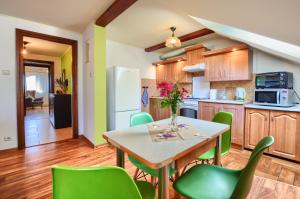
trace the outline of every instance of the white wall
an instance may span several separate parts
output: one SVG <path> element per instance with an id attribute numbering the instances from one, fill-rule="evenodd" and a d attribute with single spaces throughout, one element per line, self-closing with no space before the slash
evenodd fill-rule
<path id="1" fill-rule="evenodd" d="M 256 49 L 254 49 L 253 52 L 253 72 L 255 73 L 274 72 L 281 71 L 285 71 L 292 72 L 294 77 L 294 88 L 299 95 L 300 93 L 300 64 L 295 62 L 290 61 L 285 59 L 274 56 Z"/>
<path id="2" fill-rule="evenodd" d="M 121 66 L 131 68 L 136 68 L 140 69 L 141 78 L 156 79 L 156 68 L 151 64 L 159 59 L 158 54 L 154 53 L 145 53 L 144 49 L 117 42 L 111 40 L 107 40 L 106 48 L 106 52 L 107 58 L 106 57 L 107 69 L 107 104 L 108 112 L 107 110 L 108 117 L 107 115 L 108 121 L 108 130 L 111 130 L 113 125 L 113 116 L 112 112 L 113 112 L 114 101 L 112 91 L 113 93 L 113 66 Z"/>
<path id="3" fill-rule="evenodd" d="M 95 133 L 94 118 L 94 24 L 90 24 L 86 29 L 84 33 L 83 34 L 83 46 L 84 68 L 83 72 L 84 84 L 83 86 L 84 90 L 84 123 L 84 133 L 85 137 L 95 144 L 95 138 L 94 131 Z M 87 48 L 89 45 L 89 51 L 88 49 L 89 54 L 88 57 L 89 61 L 87 63 L 86 56 Z"/>
<path id="4" fill-rule="evenodd" d="M 15 30 L 16 28 L 23 29 L 66 38 L 73 39 L 78 41 L 78 90 L 79 132 L 83 132 L 83 104 L 82 81 L 83 83 L 82 74 L 82 37 L 80 34 L 64 30 L 59 28 L 30 21 L 3 15 L 0 15 L 0 36 L 1 40 L 0 51 L 0 91 L 1 95 L 0 102 L 0 149 L 14 148 L 17 147 L 17 127 L 16 94 L 16 73 Z M 11 75 L 2 75 L 2 70 L 9 70 Z M 11 137 L 12 141 L 4 141 L 4 137 Z"/>

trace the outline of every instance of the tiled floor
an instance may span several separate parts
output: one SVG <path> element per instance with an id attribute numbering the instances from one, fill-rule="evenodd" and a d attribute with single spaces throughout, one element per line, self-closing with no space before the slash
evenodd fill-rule
<path id="1" fill-rule="evenodd" d="M 25 139 L 26 147 L 28 147 L 43 144 L 52 142 L 59 141 L 72 138 L 72 128 L 70 127 L 71 128 L 54 129 L 50 122 L 49 117 L 49 108 L 47 107 L 43 107 L 43 109 L 38 108 L 27 110 L 27 112 L 25 118 Z"/>

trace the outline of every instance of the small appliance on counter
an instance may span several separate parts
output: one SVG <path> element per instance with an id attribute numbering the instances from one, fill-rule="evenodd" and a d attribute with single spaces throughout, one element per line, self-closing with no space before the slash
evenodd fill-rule
<path id="1" fill-rule="evenodd" d="M 293 73 L 289 72 L 269 72 L 271 73 L 266 73 L 256 74 L 255 83 L 256 89 L 268 89 L 272 88 L 277 89 L 293 89 Z"/>
<path id="2" fill-rule="evenodd" d="M 236 88 L 235 96 L 235 100 L 245 100 L 246 98 L 246 93 L 245 88 L 239 87 Z"/>
<path id="3" fill-rule="evenodd" d="M 212 100 L 216 100 L 217 98 L 217 89 L 210 89 L 210 91 L 209 95 L 210 93 L 209 98 Z"/>
<path id="4" fill-rule="evenodd" d="M 220 99 L 222 100 L 226 100 L 227 98 L 227 93 L 225 88 L 223 88 L 220 92 Z"/>
<path id="5" fill-rule="evenodd" d="M 254 95 L 255 94 L 254 104 L 261 105 L 277 106 L 286 107 L 291 107 L 295 105 L 294 102 L 294 93 L 295 93 L 293 89 L 255 89 Z"/>
<path id="6" fill-rule="evenodd" d="M 274 106 L 287 107 L 291 107 L 295 105 L 294 102 L 294 96 L 295 92 L 293 89 L 293 73 L 287 72 L 271 72 L 269 73 L 265 73 L 257 74 L 256 77 L 255 84 L 256 88 L 254 92 L 254 104 L 261 105 Z"/>

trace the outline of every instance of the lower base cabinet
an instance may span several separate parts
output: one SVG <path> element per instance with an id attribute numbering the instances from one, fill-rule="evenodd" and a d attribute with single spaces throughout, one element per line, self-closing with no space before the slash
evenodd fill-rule
<path id="1" fill-rule="evenodd" d="M 248 148 L 253 149 L 260 139 L 268 135 L 274 136 L 275 143 L 265 152 L 267 153 L 281 157 L 297 161 L 300 161 L 300 113 L 283 111 L 264 110 L 256 109 L 246 109 L 246 117 L 245 140 L 245 147 Z"/>
<path id="2" fill-rule="evenodd" d="M 234 147 L 242 149 L 244 146 L 244 105 L 228 104 L 215 103 L 205 102 L 199 102 L 199 112 L 198 110 L 199 115 L 198 118 L 204 120 L 211 121 L 216 113 L 220 111 L 222 111 L 229 112 L 233 114 L 232 135 L 232 140 L 231 142 Z"/>
<path id="3" fill-rule="evenodd" d="M 170 110 L 167 108 L 161 108 L 160 102 L 161 104 L 161 99 L 159 98 L 150 98 L 150 113 L 152 116 L 155 122 L 156 121 L 168 118 L 170 118 L 171 114 L 170 115 Z"/>

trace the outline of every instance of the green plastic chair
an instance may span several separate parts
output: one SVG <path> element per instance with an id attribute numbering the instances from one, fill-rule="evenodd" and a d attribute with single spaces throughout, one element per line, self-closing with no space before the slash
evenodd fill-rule
<path id="1" fill-rule="evenodd" d="M 258 163 L 265 149 L 271 146 L 274 142 L 274 138 L 271 136 L 267 136 L 260 141 L 256 146 L 249 159 L 247 164 L 244 169 L 240 170 L 233 170 L 213 165 L 209 165 L 205 164 L 201 165 L 197 165 L 188 170 L 185 174 L 181 176 L 174 182 L 173 186 L 176 191 L 182 195 L 186 197 L 196 199 L 196 198 L 207 199 L 242 199 L 246 198 L 251 188 L 255 170 Z"/>
<path id="2" fill-rule="evenodd" d="M 227 154 L 230 150 L 231 146 L 231 132 L 232 120 L 233 116 L 232 113 L 226 112 L 219 112 L 217 113 L 216 113 L 212 121 L 213 122 L 219 123 L 226 124 L 230 126 L 230 129 L 224 133 L 222 134 L 221 149 L 221 154 L 222 156 Z M 215 148 L 213 148 L 211 149 L 199 157 L 198 160 L 202 161 L 203 163 L 206 159 L 207 161 L 214 158 L 215 154 Z"/>
<path id="3" fill-rule="evenodd" d="M 138 181 L 134 182 L 124 169 L 117 167 L 67 167 L 55 166 L 52 168 L 53 190 L 53 199 L 123 199 L 155 199 L 155 190 L 152 184 L 142 181 Z"/>
<path id="4" fill-rule="evenodd" d="M 135 158 L 129 155 L 128 154 L 128 159 L 129 159 L 131 163 L 137 167 L 137 169 L 135 173 L 134 179 L 137 179 L 139 170 L 154 177 L 158 177 L 159 174 L 157 169 L 152 169 L 145 165 Z M 131 127 L 135 126 L 149 123 L 154 122 L 153 118 L 152 117 L 149 113 L 145 112 L 142 112 L 138 113 L 131 115 L 130 124 Z M 170 170 L 169 175 L 170 176 L 174 175 L 176 172 L 176 170 L 170 166 Z"/>

